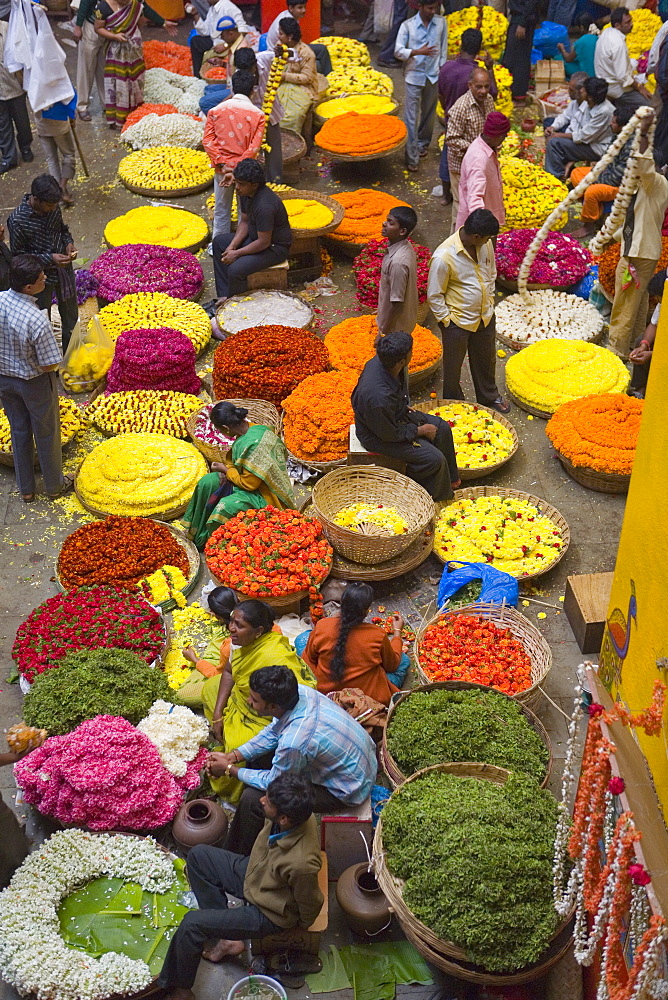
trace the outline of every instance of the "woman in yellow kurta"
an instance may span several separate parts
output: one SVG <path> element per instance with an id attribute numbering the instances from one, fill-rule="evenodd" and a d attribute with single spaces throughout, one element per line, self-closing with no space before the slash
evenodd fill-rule
<path id="1" fill-rule="evenodd" d="M 252 599 L 240 603 L 232 613 L 229 627 L 232 646 L 236 647 L 222 673 L 212 677 L 202 685 L 202 701 L 206 717 L 210 721 L 214 735 L 225 752 L 231 752 L 249 740 L 267 726 L 269 720 L 256 714 L 248 703 L 250 677 L 255 670 L 271 665 L 283 665 L 292 671 L 299 683 L 315 688 L 316 680 L 309 668 L 297 655 L 285 636 L 272 632 L 274 611 L 262 601 Z M 230 802 L 238 801 L 244 786 L 236 778 L 211 778 L 212 786 L 218 795 Z"/>

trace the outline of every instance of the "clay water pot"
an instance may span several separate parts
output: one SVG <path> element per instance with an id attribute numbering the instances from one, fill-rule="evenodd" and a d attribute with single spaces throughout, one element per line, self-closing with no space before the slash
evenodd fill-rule
<path id="1" fill-rule="evenodd" d="M 337 901 L 352 931 L 363 937 L 373 937 L 389 926 L 391 919 L 391 912 L 386 898 L 379 886 L 373 873 L 369 872 L 367 863 L 360 863 L 345 870 L 337 882 L 336 893 Z"/>
<path id="2" fill-rule="evenodd" d="M 522 131 L 529 133 L 534 132 L 537 124 L 536 119 L 529 116 L 522 119 L 521 126 Z"/>
<path id="3" fill-rule="evenodd" d="M 228 827 L 228 819 L 222 807 L 214 801 L 207 799 L 194 799 L 182 805 L 172 823 L 172 831 L 174 838 L 181 847 L 188 849 L 198 844 L 219 845 L 226 836 Z"/>

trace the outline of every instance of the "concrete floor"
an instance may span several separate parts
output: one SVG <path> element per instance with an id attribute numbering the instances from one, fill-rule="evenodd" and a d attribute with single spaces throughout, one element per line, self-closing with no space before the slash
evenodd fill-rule
<path id="1" fill-rule="evenodd" d="M 552 650 L 554 665 L 544 687 L 551 702 L 543 698 L 538 711 L 551 736 L 555 758 L 551 789 L 558 794 L 566 728 L 563 712 L 570 712 L 576 667 L 583 660 L 564 614 L 558 610 L 567 575 L 613 570 L 625 498 L 601 494 L 584 489 L 565 474 L 546 437 L 544 422 L 514 407 L 509 416 L 519 434 L 520 448 L 507 467 L 482 482 L 528 491 L 549 501 L 564 515 L 571 529 L 571 546 L 555 570 L 522 588 L 524 595 L 553 606 L 531 603 L 520 608 L 545 636 Z M 20 719 L 22 698 L 18 686 L 5 682 L 11 665 L 11 647 L 17 627 L 39 603 L 57 592 L 54 576 L 55 559 L 63 540 L 80 522 L 43 498 L 27 507 L 16 492 L 12 470 L 0 465 L 0 541 L 4 567 L 0 584 L 0 637 L 2 641 L 0 672 L 0 728 L 5 729 Z M 103 251 L 103 228 L 109 220 L 146 200 L 128 192 L 116 179 L 116 166 L 127 150 L 103 122 L 96 96 L 92 102 L 93 123 L 78 123 L 77 129 L 91 174 L 90 178 L 78 177 L 72 186 L 78 203 L 64 213 L 75 239 L 82 267 Z M 374 186 L 406 199 L 416 208 L 420 221 L 413 238 L 434 249 L 449 232 L 450 213 L 430 193 L 438 182 L 438 153 L 435 144 L 416 175 L 405 172 L 401 154 L 373 163 L 330 165 L 313 155 L 303 160 L 300 187 L 328 192 Z M 420 569 L 397 580 L 376 585 L 378 601 L 389 611 L 401 610 L 414 627 L 431 613 L 442 566 L 432 555 Z M 347 316 L 362 312 L 355 299 L 350 261 L 336 257 L 332 278 L 340 287 L 339 295 L 315 300 L 320 333 Z M 0 217 L 3 221 L 29 187 L 31 178 L 47 169 L 35 140 L 36 161 L 0 177 Z M 239 968 L 202 964 L 196 986 L 197 1000 L 220 1000 L 243 973 Z M 396 993 L 401 997 L 430 998 L 463 996 L 463 987 L 439 976 L 435 987 L 401 987 Z M 333 899 L 325 945 L 349 943 L 352 938 Z M 5 799 L 13 805 L 16 792 L 10 767 L 0 772 L 0 788 Z M 56 35 L 64 41 L 73 78 L 76 59 L 69 32 L 56 21 Z M 205 195 L 173 200 L 195 212 L 204 212 Z M 210 257 L 200 256 L 207 279 L 204 301 L 214 295 Z M 0 982 L 0 999 L 15 1000 L 16 992 Z M 418 401 L 427 401 L 431 388 L 440 394 L 440 378 L 421 393 Z M 504 390 L 503 361 L 498 361 L 498 385 Z M 29 829 L 39 838 L 39 824 L 30 816 Z M 306 989 L 289 993 L 297 1000 L 310 995 Z M 178 41 L 185 42 L 190 23 L 180 29 Z M 464 373 L 468 397 L 473 399 L 469 374 Z M 211 349 L 201 363 L 200 372 L 211 362 Z M 349 989 L 338 995 L 344 1000 L 353 997 Z M 401 79 L 391 71 L 401 95 Z M 150 28 L 145 37 L 161 37 Z M 18 813 L 26 818 L 26 808 L 18 806 Z M 74 467 L 77 459 L 69 455 L 69 466 Z M 542 988 L 537 985 L 535 996 L 542 996 Z"/>

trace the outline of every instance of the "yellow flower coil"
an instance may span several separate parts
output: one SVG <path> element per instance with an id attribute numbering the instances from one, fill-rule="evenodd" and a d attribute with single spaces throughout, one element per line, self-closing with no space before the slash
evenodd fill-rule
<path id="1" fill-rule="evenodd" d="M 461 36 L 465 30 L 471 28 L 476 29 L 480 28 L 483 36 L 483 46 L 496 61 L 500 58 L 504 48 L 508 25 L 508 21 L 506 17 L 489 6 L 482 6 L 482 24 L 478 24 L 480 10 L 479 6 L 470 6 L 462 10 L 451 13 L 447 16 L 448 26 L 448 59 L 453 59 L 458 55 L 461 44 Z"/>
<path id="2" fill-rule="evenodd" d="M 480 469 L 495 465 L 507 458 L 513 448 L 514 442 L 510 431 L 483 409 L 479 409 L 475 404 L 461 403 L 454 403 L 432 409 L 431 413 L 437 415 L 450 424 L 459 467 L 463 469 Z"/>
<path id="3" fill-rule="evenodd" d="M 297 229 L 319 229 L 328 225 L 334 217 L 332 211 L 326 206 L 315 200 L 291 198 L 284 201 L 291 226 Z"/>
<path id="4" fill-rule="evenodd" d="M 370 53 L 365 43 L 349 37 L 331 35 L 316 39 L 314 44 L 321 44 L 327 47 L 334 70 L 341 67 L 358 66 L 370 66 Z"/>
<path id="5" fill-rule="evenodd" d="M 327 78 L 328 84 L 327 95 L 333 97 L 344 95 L 374 94 L 391 97 L 393 93 L 393 82 L 390 76 L 368 67 L 351 65 L 345 68 L 334 69 Z"/>
<path id="6" fill-rule="evenodd" d="M 108 396 L 101 395 L 86 407 L 86 415 L 99 429 L 108 434 L 131 433 L 149 433 L 166 434 L 181 438 L 188 438 L 187 421 L 191 414 L 201 408 L 202 402 L 197 396 L 179 392 L 152 390 L 134 390 L 113 393 Z"/>
<path id="7" fill-rule="evenodd" d="M 207 154 L 202 151 L 176 146 L 157 146 L 135 151 L 122 159 L 118 167 L 119 178 L 125 184 L 157 191 L 179 190 L 213 183 L 214 172 Z"/>
<path id="8" fill-rule="evenodd" d="M 60 396 L 59 403 L 61 446 L 66 445 L 82 428 L 81 412 L 74 402 L 66 397 Z M 11 437 L 9 421 L 4 411 L 0 408 L 0 452 L 7 454 L 12 453 Z"/>
<path id="9" fill-rule="evenodd" d="M 168 327 L 184 333 L 193 343 L 197 352 L 201 351 L 208 343 L 211 337 L 211 324 L 205 310 L 197 304 L 188 300 L 176 299 L 165 293 L 140 292 L 127 295 L 103 308 L 98 315 L 106 332 L 114 342 L 122 332 L 133 329 L 156 329 L 162 327 Z"/>
<path id="10" fill-rule="evenodd" d="M 502 232 L 519 228 L 540 228 L 550 214 L 566 196 L 568 191 L 564 184 L 541 167 L 516 157 L 501 158 L 500 168 L 503 184 L 503 195 L 506 217 Z M 569 216 L 565 212 L 551 228 L 560 229 L 566 225 Z"/>
<path id="11" fill-rule="evenodd" d="M 124 215 L 111 220 L 104 229 L 104 237 L 108 244 L 113 247 L 129 244 L 143 243 L 181 249 L 186 249 L 194 246 L 206 238 L 208 234 L 208 227 L 205 220 L 188 211 L 165 206 L 143 206 L 131 210 Z"/>
<path id="12" fill-rule="evenodd" d="M 317 114 L 322 118 L 327 119 L 353 111 L 359 114 L 391 114 L 395 108 L 394 102 L 385 96 L 370 94 L 354 94 L 346 97 L 335 98 L 325 101 L 317 107 Z"/>

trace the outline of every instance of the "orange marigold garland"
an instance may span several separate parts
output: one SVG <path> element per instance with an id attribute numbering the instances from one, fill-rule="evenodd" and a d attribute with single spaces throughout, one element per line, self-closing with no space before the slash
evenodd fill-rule
<path id="1" fill-rule="evenodd" d="M 315 137 L 314 141 L 320 148 L 333 153 L 354 156 L 370 156 L 374 154 L 380 155 L 398 145 L 407 136 L 406 124 L 396 116 L 361 114 L 353 111 L 327 120 Z"/>
<path id="2" fill-rule="evenodd" d="M 284 414 L 283 430 L 286 447 L 299 461 L 320 463 L 345 459 L 348 449 L 349 427 L 355 421 L 350 398 L 357 381 L 357 375 L 347 372 L 325 372 L 307 377 L 283 402 Z"/>
<path id="3" fill-rule="evenodd" d="M 375 315 L 366 314 L 347 319 L 331 328 L 324 339 L 332 366 L 340 370 L 351 370 L 359 375 L 367 362 L 375 355 L 374 343 L 378 333 Z M 413 353 L 409 367 L 409 374 L 415 374 L 427 368 L 442 357 L 442 346 L 440 340 L 427 328 L 417 325 L 412 332 L 413 340 Z"/>
<path id="4" fill-rule="evenodd" d="M 354 191 L 335 194 L 331 196 L 342 205 L 345 210 L 344 218 L 336 230 L 328 235 L 330 239 L 359 244 L 361 248 L 371 240 L 382 238 L 381 226 L 390 209 L 400 206 L 409 207 L 407 203 L 384 192 L 371 189 L 362 188 Z"/>
<path id="5" fill-rule="evenodd" d="M 143 48 L 144 60 L 146 69 L 161 68 L 179 75 L 189 77 L 193 77 L 192 60 L 189 47 L 177 44 L 171 41 L 164 41 L 156 39 L 143 41 Z"/>
<path id="6" fill-rule="evenodd" d="M 546 426 L 546 433 L 554 447 L 576 467 L 587 467 L 601 472 L 627 475 L 631 473 L 643 409 L 643 401 L 621 393 L 592 394 L 567 402 L 558 408 Z"/>

